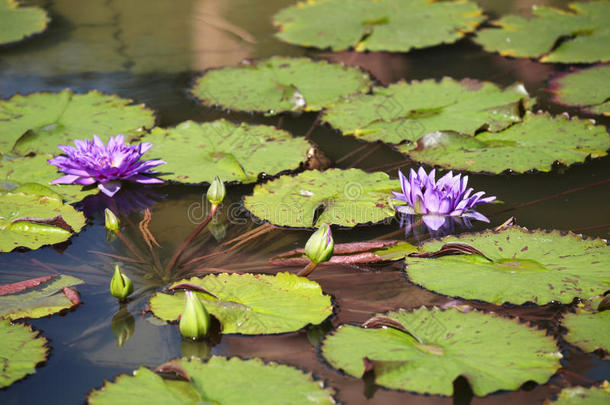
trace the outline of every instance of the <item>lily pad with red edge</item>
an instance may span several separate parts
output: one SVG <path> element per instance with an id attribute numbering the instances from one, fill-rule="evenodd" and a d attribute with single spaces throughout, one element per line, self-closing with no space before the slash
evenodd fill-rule
<path id="1" fill-rule="evenodd" d="M 504 303 L 521 304 L 528 302 L 544 305 L 553 301 L 568 304 L 576 298 L 585 299 L 602 294 L 610 288 L 608 273 L 610 266 L 610 248 L 602 239 L 585 239 L 581 236 L 568 232 L 537 230 L 530 231 L 514 225 L 499 231 L 488 230 L 480 233 L 464 234 L 426 242 L 419 249 L 423 252 L 436 252 L 449 243 L 459 243 L 468 245 L 485 254 L 459 254 L 428 258 L 418 257 L 407 257 L 405 271 L 409 280 L 425 288 L 444 295 L 484 301 L 499 305 Z"/>
<path id="2" fill-rule="evenodd" d="M 550 82 L 550 90 L 554 94 L 553 101 L 564 105 L 580 107 L 585 112 L 593 114 L 597 114 L 610 115 L 610 64 L 603 64 L 584 69 L 579 69 L 575 70 L 555 76 Z"/>
<path id="3" fill-rule="evenodd" d="M 606 380 L 601 385 L 589 387 L 572 387 L 564 388 L 559 394 L 556 400 L 552 401 L 548 400 L 544 401 L 544 405 L 607 405 L 610 401 L 610 386 Z"/>
<path id="4" fill-rule="evenodd" d="M 515 319 L 504 318 L 496 314 L 476 311 L 464 312 L 454 309 L 422 308 L 411 311 L 399 310 L 381 316 L 388 318 L 387 326 L 366 328 L 344 324 L 324 339 L 321 348 L 322 355 L 331 366 L 357 378 L 362 378 L 366 373 L 372 376 L 376 384 L 386 388 L 412 391 L 424 394 L 453 395 L 453 382 L 461 376 L 467 379 L 475 395 L 484 396 L 500 390 L 515 390 L 529 380 L 543 385 L 560 367 L 560 354 L 553 338 L 546 335 L 545 331 L 529 327 Z"/>
<path id="5" fill-rule="evenodd" d="M 46 347 L 47 339 L 38 336 L 38 332 L 33 330 L 31 326 L 17 323 L 11 324 L 9 320 L 0 319 L 0 354 L 0 358 L 2 361 L 2 371 L 0 374 L 0 388 L 6 387 L 30 374 L 35 373 L 36 366 L 46 360 L 48 351 L 48 347 Z"/>
<path id="6" fill-rule="evenodd" d="M 38 7 L 20 7 L 16 0 L 0 0 L 0 45 L 16 42 L 35 34 L 39 33 L 45 30 L 50 19 L 47 13 L 42 9 Z"/>

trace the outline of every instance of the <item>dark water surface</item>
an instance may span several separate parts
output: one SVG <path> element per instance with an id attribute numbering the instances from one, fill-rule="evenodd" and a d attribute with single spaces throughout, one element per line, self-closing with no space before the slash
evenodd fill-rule
<path id="1" fill-rule="evenodd" d="M 47 32 L 21 44 L 0 48 L 0 98 L 40 91 L 57 91 L 67 87 L 79 92 L 95 89 L 133 99 L 156 110 L 159 126 L 172 126 L 186 119 L 209 121 L 223 117 L 231 120 L 276 124 L 279 118 L 229 113 L 200 106 L 186 91 L 200 71 L 211 67 L 237 64 L 242 58 L 262 58 L 274 55 L 307 56 L 332 60 L 365 67 L 382 83 L 447 76 L 488 80 L 506 86 L 520 80 L 539 101 L 539 107 L 557 114 L 566 110 L 551 103 L 546 89 L 548 77 L 568 67 L 507 58 L 485 52 L 467 38 L 457 43 L 404 54 L 371 53 L 367 54 L 319 52 L 281 43 L 272 36 L 271 15 L 294 1 L 200 0 L 161 1 L 141 0 L 45 0 L 24 2 L 45 7 L 54 18 Z M 78 205 L 88 214 L 88 225 L 64 250 L 47 247 L 35 251 L 0 254 L 0 284 L 60 271 L 82 278 L 86 283 L 78 287 L 83 304 L 64 315 L 29 321 L 50 341 L 50 358 L 36 373 L 0 392 L 0 404 L 77 404 L 85 402 L 87 393 L 120 373 L 130 372 L 141 365 L 154 367 L 176 356 L 207 353 L 274 360 L 310 371 L 336 389 L 338 399 L 347 404 L 452 404 L 538 404 L 568 384 L 587 384 L 610 377 L 610 364 L 595 354 L 588 355 L 560 340 L 564 369 L 543 386 L 525 385 L 521 390 L 472 399 L 466 382 L 457 380 L 455 398 L 419 395 L 366 386 L 361 380 L 337 373 L 324 363 L 316 347 L 322 333 L 342 323 L 361 322 L 378 312 L 429 305 L 441 305 L 451 300 L 408 283 L 397 265 L 373 269 L 328 266 L 313 273 L 311 278 L 319 282 L 325 292 L 334 296 L 337 314 L 323 325 L 298 333 L 260 337 L 223 336 L 215 347 L 182 342 L 177 328 L 140 315 L 150 294 L 144 293 L 127 307 L 136 321 L 135 332 L 122 348 L 116 345 L 109 321 L 120 308 L 108 291 L 113 261 L 93 252 L 127 254 L 119 242 L 106 243 L 102 209 L 110 203 L 101 197 Z M 610 158 L 604 158 L 567 168 L 558 167 L 552 172 L 494 176 L 470 175 L 470 184 L 505 202 L 481 209 L 495 227 L 511 216 L 528 228 L 571 230 L 593 237 L 607 238 L 610 232 L 609 183 L 521 207 L 521 205 L 610 178 Z M 204 204 L 206 187 L 167 186 L 145 191 L 154 215 L 150 227 L 163 247 L 162 256 L 167 257 L 204 215 L 197 211 Z M 205 264 L 210 266 L 272 273 L 283 269 L 264 264 L 272 254 L 303 246 L 310 232 L 274 229 L 231 255 Z M 251 192 L 251 186 L 232 187 L 221 221 L 199 238 L 199 255 L 219 248 L 219 244 L 256 227 L 239 209 L 240 197 Z M 312 138 L 333 162 L 365 144 L 323 126 L 315 129 Z M 501 308 L 480 304 L 481 308 L 519 316 L 557 333 L 557 318 L 568 307 Z M 335 231 L 336 241 L 343 242 L 383 237 L 404 238 L 397 222 L 388 225 Z M 336 166 L 370 168 L 405 159 L 385 145 L 358 163 L 367 150 L 363 150 Z M 493 17 L 509 12 L 527 13 L 533 0 L 487 0 L 478 2 Z M 298 117 L 284 116 L 282 126 L 296 135 L 304 135 L 315 120 L 315 113 Z M 155 276 L 137 277 L 135 286 L 162 287 L 168 281 Z M 141 219 L 141 209 L 124 215 L 135 224 Z M 536 3 L 565 7 L 568 1 L 540 1 Z M 490 225 L 476 224 L 473 231 L 484 229 Z"/>

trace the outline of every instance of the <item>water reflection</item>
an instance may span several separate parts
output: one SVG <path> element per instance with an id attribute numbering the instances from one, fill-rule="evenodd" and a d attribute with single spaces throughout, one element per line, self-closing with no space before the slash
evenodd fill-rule
<path id="1" fill-rule="evenodd" d="M 473 228 L 472 220 L 476 220 L 485 222 L 489 222 L 487 218 L 477 212 L 481 216 L 467 217 L 462 216 L 424 215 L 400 214 L 399 219 L 400 227 L 404 229 L 405 236 L 413 235 L 418 242 L 431 238 L 438 238 L 449 235 L 454 235 L 459 233 L 463 230 Z"/>

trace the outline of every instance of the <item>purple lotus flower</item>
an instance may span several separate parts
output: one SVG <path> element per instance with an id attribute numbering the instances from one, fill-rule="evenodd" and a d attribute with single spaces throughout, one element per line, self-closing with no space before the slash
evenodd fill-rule
<path id="1" fill-rule="evenodd" d="M 139 159 L 152 147 L 152 143 L 141 143 L 137 145 L 125 145 L 123 135 L 118 135 L 110 138 L 106 146 L 98 136 L 94 135 L 92 140 L 74 140 L 75 147 L 64 145 L 57 146 L 68 156 L 57 156 L 47 161 L 51 164 L 57 166 L 59 171 L 63 172 L 67 175 L 52 181 L 51 184 L 70 184 L 91 185 L 97 183 L 100 190 L 105 194 L 111 197 L 121 188 L 121 181 L 128 181 L 148 184 L 155 183 L 162 183 L 163 181 L 149 175 L 156 173 L 150 169 L 167 162 L 160 160 L 139 161 Z"/>
<path id="2" fill-rule="evenodd" d="M 487 218 L 473 209 L 476 205 L 493 202 L 497 198 L 493 196 L 482 198 L 485 192 L 479 192 L 472 194 L 473 188 L 467 188 L 468 177 L 459 174 L 454 176 L 451 171 L 436 181 L 434 168 L 429 174 L 421 167 L 417 170 L 417 174 L 412 168 L 408 180 L 399 170 L 399 176 L 402 192 L 393 192 L 395 200 L 406 202 L 407 205 L 395 206 L 396 211 L 405 214 L 421 214 L 426 225 L 433 230 L 439 229 L 445 222 L 446 216 L 456 216 L 489 222 Z"/>

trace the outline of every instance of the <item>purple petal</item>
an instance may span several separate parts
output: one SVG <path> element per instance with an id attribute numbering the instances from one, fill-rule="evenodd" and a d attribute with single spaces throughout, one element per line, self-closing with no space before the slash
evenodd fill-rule
<path id="1" fill-rule="evenodd" d="M 54 180 L 49 183 L 52 184 L 75 184 L 76 180 L 78 180 L 80 176 L 72 175 L 67 175 L 60 178 Z"/>
<path id="2" fill-rule="evenodd" d="M 143 175 L 138 174 L 133 176 L 126 179 L 125 180 L 136 182 L 144 184 L 154 184 L 163 183 L 164 181 L 160 179 Z"/>
<path id="3" fill-rule="evenodd" d="M 444 225 L 447 219 L 445 216 L 437 215 L 424 215 L 422 218 L 423 221 L 428 228 L 433 231 L 436 231 Z"/>
<path id="4" fill-rule="evenodd" d="M 97 186 L 103 193 L 110 197 L 112 197 L 119 191 L 121 187 L 121 183 L 117 181 L 109 181 L 111 182 L 101 183 Z"/>

